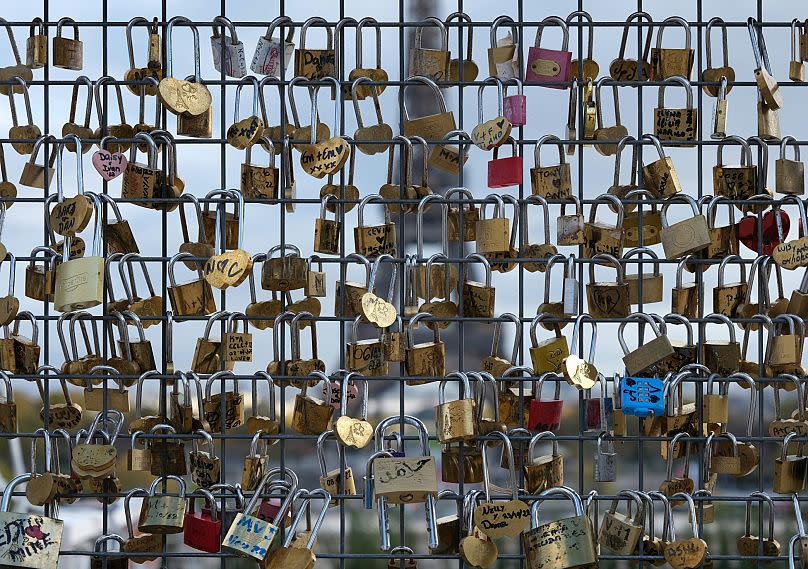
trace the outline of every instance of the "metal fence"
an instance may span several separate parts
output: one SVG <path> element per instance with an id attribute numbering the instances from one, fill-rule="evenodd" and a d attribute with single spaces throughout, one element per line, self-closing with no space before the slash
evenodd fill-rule
<path id="1" fill-rule="evenodd" d="M 201 6 L 188 7 L 165 0 L 151 8 L 132 7 L 133 14 L 104 0 L 93 7 L 66 6 L 53 0 L 44 0 L 33 16 L 23 7 L 4 6 L 0 11 L 19 38 L 24 38 L 34 16 L 41 17 L 50 42 L 55 34 L 58 19 L 76 9 L 76 26 L 84 39 L 85 66 L 81 72 L 68 73 L 46 66 L 29 81 L 35 120 L 41 120 L 41 133 L 53 133 L 57 139 L 45 140 L 39 154 L 39 161 L 51 156 L 54 144 L 61 140 L 60 120 L 66 113 L 66 101 L 77 74 L 85 74 L 93 81 L 109 73 L 113 78 L 103 90 L 104 117 L 94 117 L 106 127 L 113 123 L 117 102 L 113 85 L 135 84 L 115 71 L 127 68 L 125 53 L 119 49 L 129 17 L 143 16 L 148 20 L 134 27 L 139 36 L 156 16 L 165 54 L 166 24 L 175 15 L 187 15 L 200 32 L 211 27 L 212 17 L 193 17 L 200 12 L 229 17 L 243 36 L 263 35 L 264 30 L 275 17 L 289 15 L 292 21 L 279 27 L 278 32 L 283 37 L 292 25 L 298 34 L 305 18 L 322 12 L 331 27 L 336 26 L 337 74 L 343 85 L 351 85 L 347 75 L 352 67 L 355 41 L 353 33 L 357 21 L 374 11 L 385 40 L 382 58 L 390 77 L 384 107 L 394 134 L 402 131 L 405 100 L 411 113 L 429 113 L 431 106 L 420 95 L 429 91 L 401 88 L 408 83 L 408 51 L 412 45 L 412 35 L 425 16 L 434 16 L 443 21 L 452 11 L 469 12 L 472 22 L 454 20 L 445 24 L 453 36 L 449 48 L 454 58 L 466 53 L 467 31 L 473 28 L 477 44 L 473 56 L 480 70 L 476 80 L 439 83 L 459 128 L 469 132 L 477 124 L 476 93 L 487 74 L 486 46 L 494 15 L 507 14 L 513 18 L 506 28 L 518 30 L 520 36 L 519 67 L 523 74 L 531 32 L 546 15 L 555 14 L 564 19 L 569 12 L 591 10 L 596 18 L 592 26 L 598 43 L 607 38 L 614 46 L 626 24 L 625 19 L 631 12 L 654 8 L 654 22 L 630 22 L 626 56 L 638 59 L 644 48 L 644 34 L 652 30 L 658 34 L 663 26 L 657 14 L 660 10 L 679 10 L 680 6 L 657 6 L 648 0 L 597 6 L 583 0 L 556 3 L 551 7 L 537 8 L 534 3 L 516 0 L 503 7 L 481 7 L 472 2 L 412 3 L 401 0 L 374 6 L 340 0 L 338 6 L 318 5 L 315 11 L 282 0 L 260 8 L 261 14 L 249 15 L 243 6 L 235 6 L 225 0 Z M 177 212 L 143 210 L 131 204 L 149 199 L 120 199 L 117 181 L 101 183 L 96 177 L 93 188 L 109 195 L 120 205 L 126 217 L 132 216 L 135 236 L 144 238 L 148 246 L 141 243 L 141 256 L 149 267 L 163 301 L 160 315 L 144 318 L 157 323 L 146 332 L 153 344 L 159 372 L 147 380 L 147 394 L 160 394 L 156 401 L 148 396 L 142 413 L 156 411 L 165 414 L 170 405 L 168 380 L 174 377 L 169 365 L 180 371 L 187 369 L 195 340 L 204 326 L 205 317 L 176 319 L 170 328 L 167 314 L 168 262 L 176 252 L 174 244 L 179 235 Z M 592 490 L 598 490 L 591 515 L 597 529 L 602 513 L 620 489 L 655 490 L 664 476 L 665 462 L 659 458 L 659 441 L 670 441 L 670 436 L 646 436 L 641 423 L 630 417 L 628 435 L 613 438 L 619 465 L 619 475 L 615 483 L 597 483 L 593 481 L 592 464 L 599 432 L 585 431 L 585 394 L 562 386 L 562 396 L 566 404 L 563 426 L 558 432 L 558 439 L 566 460 L 566 483 L 584 497 Z M 755 473 L 743 478 L 721 477 L 712 496 L 694 496 L 697 506 L 713 501 L 716 505 L 716 523 L 699 525 L 699 532 L 707 541 L 713 566 L 747 565 L 753 560 L 759 567 L 770 561 L 769 557 L 742 556 L 736 550 L 735 539 L 743 534 L 743 513 L 747 503 L 760 501 L 750 495 L 755 489 L 772 494 L 772 465 L 780 453 L 782 438 L 767 435 L 767 414 L 771 419 L 772 388 L 756 392 L 757 409 L 750 433 L 746 432 L 746 394 L 733 387 L 730 391 L 732 412 L 728 427 L 740 442 L 753 443 L 759 451 L 760 464 Z M 238 187 L 238 177 L 232 174 L 239 169 L 240 158 L 227 145 L 227 130 L 232 121 L 234 94 L 241 81 L 214 71 L 207 51 L 202 47 L 202 81 L 209 86 L 214 98 L 213 136 L 209 138 L 175 138 L 180 175 L 186 158 L 198 168 L 189 170 L 186 191 L 197 196 L 203 205 L 216 204 L 217 200 L 203 198 L 209 190 Z M 612 159 L 598 159 L 587 140 L 567 139 L 564 133 L 569 88 L 555 92 L 541 85 L 526 83 L 524 87 L 529 113 L 528 124 L 512 130 L 518 152 L 526 164 L 532 165 L 533 148 L 539 138 L 548 133 L 558 134 L 565 144 L 576 148 L 570 159 L 576 195 L 586 209 L 611 185 Z M 396 558 L 378 548 L 374 514 L 362 506 L 364 462 L 369 452 L 339 448 L 339 467 L 353 466 L 358 495 L 334 494 L 339 506 L 330 510 L 315 552 L 320 564 L 343 568 L 371 562 L 381 566 Z M 712 151 L 719 142 L 710 138 L 710 120 L 714 99 L 703 92 L 702 87 L 713 83 L 701 81 L 706 59 L 705 28 L 710 17 L 720 15 L 717 8 L 702 0 L 695 0 L 686 7 L 695 57 L 692 82 L 694 108 L 698 110 L 697 140 L 689 144 L 695 148 L 680 149 L 685 144 L 666 140 L 663 147 L 670 151 L 677 166 L 687 163 L 681 170 L 685 192 L 697 199 L 710 194 Z M 311 252 L 309 227 L 313 225 L 320 203 L 318 184 L 296 167 L 297 195 L 293 198 L 247 200 L 247 249 L 252 253 L 268 250 L 275 245 L 295 244 L 301 247 L 304 256 Z M 84 562 L 92 553 L 92 538 L 113 531 L 123 531 L 120 503 L 127 490 L 134 486 L 142 486 L 147 480 L 127 473 L 122 460 L 118 468 L 124 484 L 116 502 L 99 504 L 90 510 L 86 504 L 96 505 L 95 498 L 113 497 L 110 493 L 82 493 L 79 505 L 62 505 L 58 514 L 66 520 L 61 562 L 67 568 Z M 327 271 L 328 296 L 322 300 L 322 314 L 316 318 L 320 326 L 320 347 L 329 372 L 346 368 L 344 345 L 351 338 L 353 318 L 335 316 L 331 308 L 334 295 L 334 280 L 346 281 L 357 267 L 350 257 L 350 237 L 356 218 L 340 208 L 338 218 L 341 222 L 340 255 L 321 258 Z M 434 435 L 435 386 L 408 386 L 403 365 L 391 364 L 389 375 L 370 379 L 370 417 L 375 423 L 387 415 L 416 415 L 423 418 Z M 518 266 L 509 274 L 494 273 L 493 280 L 498 292 L 497 313 L 513 312 L 521 322 L 524 330 L 517 339 L 517 364 L 530 364 L 528 327 L 541 300 L 541 290 L 548 275 L 528 272 L 524 265 L 532 260 L 521 255 L 512 260 Z M 288 427 L 295 388 L 278 386 L 278 411 L 281 422 L 280 433 L 269 438 L 279 439 L 278 445 L 271 447 L 270 464 L 292 469 L 300 475 L 302 487 L 317 488 L 320 470 L 315 455 L 316 436 L 299 435 Z M 37 236 L 39 220 L 47 217 L 46 200 L 55 194 L 55 183 L 48 189 L 48 171 L 43 192 L 20 191 L 16 197 L 2 199 L 7 206 L 16 205 L 6 212 L 7 242 L 21 266 L 32 258 L 26 253 L 37 244 L 50 244 L 45 225 Z M 773 21 L 762 0 L 731 8 L 726 25 L 739 50 L 730 52 L 730 59 L 748 58 L 748 39 L 737 39 L 746 33 L 746 16 L 755 16 L 771 44 L 777 43 L 771 58 L 777 66 L 775 71 L 789 105 L 799 106 L 794 88 L 805 86 L 802 82 L 786 82 L 782 46 L 792 23 L 784 17 Z M 461 308 L 460 316 L 446 319 L 452 324 L 443 334 L 447 353 L 447 369 L 474 370 L 479 368 L 478 360 L 488 354 L 492 321 L 507 322 L 507 318 L 464 318 Z M 631 134 L 640 142 L 628 142 L 648 148 L 650 141 L 641 139 L 642 134 L 652 130 L 649 99 L 655 101 L 661 81 L 617 81 L 616 85 L 623 99 L 623 116 Z M 451 562 L 461 568 L 464 562 L 455 554 L 437 555 L 429 553 L 423 528 L 423 515 L 419 506 L 400 507 L 394 529 L 395 543 L 409 546 L 416 552 L 410 558 L 426 567 Z M 475 151 L 471 142 L 454 141 L 458 149 L 468 154 L 468 161 L 456 177 L 431 170 L 433 192 L 441 194 L 451 187 L 469 187 L 475 199 L 458 203 L 482 205 L 489 191 L 482 189 L 484 164 L 491 156 Z M 17 440 L 25 444 L 24 455 L 38 425 L 36 396 L 31 397 L 29 380 L 43 377 L 14 373 L 11 382 L 17 395 L 20 433 L 1 435 L 8 443 L 9 458 L 19 451 Z M 242 429 L 222 430 L 212 433 L 222 465 L 223 479 L 228 482 L 238 481 L 251 436 Z M 730 133 L 750 130 L 746 135 L 757 133 L 751 119 L 735 120 L 735 113 L 754 117 L 755 81 L 751 79 L 753 67 L 737 65 L 738 79 L 732 83 Z M 55 326 L 59 316 L 49 302 L 34 302 L 23 298 L 21 308 L 32 310 L 41 328 L 42 363 L 60 366 L 63 360 Z M 416 216 L 399 212 L 393 215 L 398 238 L 397 253 L 392 261 L 399 267 L 396 277 L 396 302 L 399 313 L 403 313 L 405 306 L 404 256 L 415 254 Z M 597 364 L 612 385 L 612 372 L 624 374 L 614 333 L 624 319 L 606 318 L 600 320 Z M 205 554 L 183 547 L 175 537 L 167 537 L 159 562 L 163 565 L 191 564 L 206 559 L 208 563 L 235 564 L 238 558 L 225 554 Z M 690 320 L 694 327 L 694 341 L 700 348 L 707 336 L 704 325 L 712 280 L 717 269 L 707 272 L 708 266 L 718 260 L 696 261 L 695 280 L 698 286 L 699 306 L 697 317 Z M 370 157 L 356 152 L 355 141 L 350 141 L 352 151 L 357 157 L 357 179 L 362 181 L 360 198 L 372 193 L 384 182 L 387 153 Z M 784 547 L 776 562 L 782 566 L 787 562 L 785 545 L 797 529 L 789 495 L 772 495 L 778 516 L 777 535 Z M 591 261 L 583 257 L 580 247 L 562 247 L 559 252 L 574 256 L 577 272 L 578 314 L 586 313 L 586 281 Z M 252 372 L 263 369 L 270 360 L 271 332 L 252 329 L 257 344 L 260 335 L 268 352 L 256 350 L 251 364 L 236 367 L 239 379 L 255 381 Z M 704 441 L 702 407 L 706 377 L 698 374 L 687 378 L 683 383 L 694 386 L 698 433 L 690 437 L 700 450 Z M 217 304 L 221 310 L 243 310 L 247 302 L 246 282 L 238 289 L 231 289 L 218 295 Z M 416 263 L 424 264 L 440 238 L 435 230 L 440 217 L 438 208 L 433 207 L 426 218 L 427 254 L 417 254 Z M 525 562 L 521 543 L 518 539 L 500 543 L 500 564 L 523 566 Z M 573 38 L 569 47 L 574 54 L 586 53 L 587 42 L 585 22 L 574 19 L 568 23 Z M 454 510 L 468 490 L 478 485 L 461 484 L 441 484 L 441 489 L 452 489 L 456 494 L 439 499 L 439 508 Z M 697 490 L 703 487 L 706 468 L 703 452 L 694 450 L 689 469 Z M 584 128 L 586 83 L 583 76 L 572 86 L 577 95 L 577 132 Z M 462 270 L 473 245 L 452 242 L 448 261 Z M 179 46 L 175 36 L 174 66 L 185 72 L 191 68 L 188 45 Z M 756 354 L 762 375 L 766 340 L 762 328 L 752 336 L 751 351 Z M 781 125 L 782 133 L 795 135 L 797 145 L 804 145 L 803 124 L 784 120 Z M 512 194 L 523 208 L 531 192 L 529 176 L 526 182 L 503 192 Z M 51 405 L 51 394 L 58 390 L 58 375 L 47 375 L 43 379 L 45 409 Z M 351 101 L 344 101 L 339 110 L 342 135 L 349 134 L 352 114 Z M 598 49 L 594 52 L 602 76 L 608 75 L 608 64 L 617 52 Z M 674 281 L 678 259 L 660 259 L 661 271 L 668 284 Z M 27 157 L 17 158 L 6 152 L 8 179 L 15 179 Z M 636 312 L 668 312 L 669 293 L 666 289 L 662 304 L 645 306 L 639 301 Z M 288 360 L 289 346 L 288 329 L 280 327 L 280 360 Z M 771 153 L 776 152 L 775 141 L 757 143 L 755 163 L 761 164 L 768 144 Z M 649 267 L 650 258 L 621 258 L 624 268 Z M 606 565 L 621 566 L 629 557 L 603 554 L 600 560 Z M 107 298 L 101 310 L 93 310 L 93 320 L 110 321 Z M 676 510 L 677 532 L 687 534 L 687 516 L 682 517 L 681 508 Z M 320 116 L 330 121 L 331 114 L 328 97 L 320 97 Z M 110 391 L 116 387 L 106 378 L 102 386 L 104 409 L 108 408 Z M 108 347 L 108 330 L 104 326 L 101 343 L 104 361 L 111 356 Z M 110 551 L 99 554 L 102 568 L 121 556 Z M 170 114 L 162 110 L 161 125 L 172 131 L 175 124 Z M 399 181 L 404 179 L 406 164 L 397 158 L 394 171 Z M 117 444 L 119 457 L 123 459 L 130 442 L 123 435 Z M 524 377 L 520 384 L 520 395 L 530 394 L 532 377 Z M 348 181 L 346 167 L 335 179 L 341 193 Z M 762 312 L 764 284 L 759 278 L 755 285 Z M 3 471 L 9 477 L 17 475 L 18 460 L 10 460 L 11 467 Z M 563 507 L 546 506 L 548 515 L 565 515 Z M 525 445 L 530 436 L 516 434 L 511 437 L 515 444 Z M 291 67 L 282 74 L 281 84 L 286 87 L 293 76 Z M 492 478 L 502 485 L 504 471 L 492 468 Z M 649 336 L 639 326 L 634 340 L 643 343 Z M 760 533 L 764 532 L 766 516 L 762 510 L 757 515 Z M 578 354 L 588 347 L 588 337 L 578 337 Z M 518 243 L 523 243 L 527 228 L 522 224 L 517 227 Z M 104 201 L 103 218 L 105 225 L 114 214 Z M 800 283 L 789 274 L 786 278 L 786 292 Z M 179 24 L 175 35 L 187 40 L 186 24 Z M 315 23 L 309 31 L 320 40 L 322 23 Z M 93 517 L 92 532 L 83 527 L 85 514 Z M 128 98 L 125 106 L 130 113 L 137 108 L 137 100 Z M 792 3 L 788 17 L 800 17 L 797 3 Z M 746 251 L 742 264 L 750 267 L 755 258 Z M 278 116 L 279 107 L 267 102 L 269 115 Z M 650 557 L 632 557 L 642 566 L 649 564 Z M 714 61 L 719 58 L 715 30 L 713 36 Z M 553 295 L 560 295 L 560 280 L 551 285 Z M 364 54 L 365 60 L 372 60 L 374 54 L 366 44 Z M 288 166 L 278 158 L 281 180 Z M 193 435 L 176 435 L 189 446 Z M 732 318 L 738 325 L 751 322 L 750 318 Z M 20 140 L 9 137 L 0 141 L 6 146 Z M 166 153 L 163 149 L 161 167 L 167 173 Z M 173 341 L 173 355 L 166 348 L 170 333 Z M 254 44 L 244 39 L 248 58 Z M 550 204 L 557 212 L 561 201 L 550 199 Z M 67 167 L 72 164 L 74 154 L 65 154 Z M 547 383 L 564 382 L 562 377 L 550 377 Z M 386 200 L 389 205 L 409 203 L 402 200 Z M 657 513 L 656 525 L 659 532 L 663 518 Z M 543 41 L 554 41 L 548 28 Z M 493 107 L 486 97 L 486 117 Z M 440 457 L 440 447 L 433 443 L 433 453 Z M 778 6 L 771 10 L 780 16 L 784 7 Z M 367 106 L 363 106 L 366 123 L 370 123 Z M 674 472 L 680 472 L 682 461 L 676 461 Z M 358 203 L 341 197 L 339 204 Z M 531 214 L 533 228 L 541 219 Z M 646 162 L 640 152 L 638 170 Z M 526 410 L 522 407 L 519 418 L 524 423 Z M 308 104 L 297 103 L 302 115 Z M 782 385 L 786 380 L 774 378 L 773 384 Z M 17 96 L 17 116 L 23 117 Z M 659 206 L 664 200 L 654 199 L 650 203 Z M 643 282 L 641 278 L 638 293 L 642 298 Z M 520 487 L 524 487 L 523 474 L 519 472 Z M 431 148 L 441 141 L 427 140 Z M 407 443 L 411 444 L 417 437 L 407 436 Z M 248 409 L 251 401 L 249 392 L 245 402 Z M 328 82 L 304 83 L 330 86 Z M 639 225 L 645 215 L 640 207 Z M 562 109 L 563 117 L 550 110 Z M 250 104 L 242 98 L 242 110 Z M 282 125 L 282 137 L 290 134 Z M 623 200 L 627 204 L 637 204 L 637 200 Z M 81 426 L 90 423 L 86 414 Z M 733 129 L 732 124 L 742 124 L 743 128 Z M 603 111 L 610 115 L 608 101 Z M 231 502 L 222 497 L 222 507 Z M 24 500 L 18 497 L 13 504 L 18 505 Z M 738 208 L 744 205 L 742 201 L 734 201 Z M 83 20 L 85 12 L 94 16 Z M 563 331 L 567 337 L 572 325 Z M 734 331 L 741 337 L 742 327 Z M 78 397 L 78 391 L 71 389 L 74 397 Z M 223 379 L 220 391 L 226 391 Z M 297 211 L 292 211 L 291 204 L 297 205 Z M 792 236 L 797 224 L 792 222 Z M 275 380 L 289 379 L 278 375 Z M 221 412 L 226 408 L 223 398 Z"/>

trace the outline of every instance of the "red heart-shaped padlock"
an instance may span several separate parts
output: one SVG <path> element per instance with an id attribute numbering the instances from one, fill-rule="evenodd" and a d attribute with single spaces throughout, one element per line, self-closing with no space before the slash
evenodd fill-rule
<path id="1" fill-rule="evenodd" d="M 775 215 L 775 211 L 768 211 L 762 217 L 762 224 L 761 241 L 758 240 L 758 227 L 759 221 L 756 216 L 746 216 L 738 222 L 738 229 L 739 239 L 742 244 L 749 249 L 763 255 L 771 255 L 774 249 L 785 240 L 788 235 L 790 227 L 790 219 L 788 215 L 785 211 L 779 210 L 782 227 L 782 239 L 778 234 Z"/>

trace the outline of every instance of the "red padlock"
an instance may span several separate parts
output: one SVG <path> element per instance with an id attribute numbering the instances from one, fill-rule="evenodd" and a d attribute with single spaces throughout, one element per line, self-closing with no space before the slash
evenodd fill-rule
<path id="1" fill-rule="evenodd" d="M 513 126 L 524 126 L 526 123 L 526 97 L 523 90 L 523 84 L 521 80 L 517 78 L 513 78 L 503 82 L 504 86 L 503 112 L 505 118 L 509 120 Z M 515 82 L 517 89 L 517 95 L 507 95 L 508 83 Z"/>
<path id="2" fill-rule="evenodd" d="M 499 147 L 494 148 L 493 158 L 488 163 L 488 188 L 499 188 L 522 184 L 523 168 L 522 157 L 517 155 L 516 144 L 513 138 L 509 137 L 502 146 L 509 144 L 511 145 L 513 156 L 505 158 L 498 158 L 498 153 Z"/>
<path id="3" fill-rule="evenodd" d="M 548 431 L 555 432 L 559 429 L 562 414 L 563 402 L 560 398 L 561 381 L 565 379 L 559 374 L 549 372 L 542 375 L 538 381 L 533 381 L 532 397 L 529 408 L 528 429 L 532 431 Z M 548 375 L 556 378 L 554 398 L 550 400 L 541 400 L 541 393 L 544 381 Z"/>
<path id="4" fill-rule="evenodd" d="M 191 498 L 189 510 L 185 515 L 184 522 L 184 543 L 188 546 L 207 553 L 218 553 L 220 549 L 222 522 L 218 515 L 218 510 L 212 493 L 208 490 L 200 488 L 196 490 L 207 503 L 209 509 L 196 512 L 195 507 L 196 498 Z"/>
<path id="5" fill-rule="evenodd" d="M 567 24 L 560 18 L 556 16 L 548 16 L 541 21 L 537 30 L 534 46 L 529 48 L 526 70 L 525 80 L 529 82 L 540 82 L 551 88 L 562 89 L 567 88 L 563 84 L 568 79 L 572 53 L 568 50 L 569 40 L 569 34 Z M 543 29 L 547 24 L 556 24 L 561 27 L 563 36 L 561 50 L 548 49 L 540 47 Z"/>
<path id="6" fill-rule="evenodd" d="M 255 515 L 261 520 L 273 522 L 280 511 L 282 500 L 279 496 L 278 498 L 268 498 L 262 499 Z M 285 480 L 275 480 L 269 484 L 266 491 L 269 495 L 275 492 L 286 493 L 294 491 L 289 482 Z M 284 521 L 284 526 L 288 526 L 291 521 L 291 512 L 287 511 Z M 275 524 L 279 526 L 279 521 Z M 293 485 L 296 487 L 296 483 Z"/>
<path id="7" fill-rule="evenodd" d="M 749 249 L 763 255 L 771 255 L 775 248 L 785 240 L 790 230 L 790 219 L 787 213 L 778 208 L 775 210 L 771 210 L 765 213 L 760 221 L 756 215 L 747 215 L 738 222 L 738 236 L 741 243 Z M 759 241 L 758 228 L 762 226 Z"/>
<path id="8" fill-rule="evenodd" d="M 606 378 L 601 374 L 599 374 L 598 381 L 601 390 L 600 397 L 596 398 L 592 397 L 592 389 L 586 390 L 584 401 L 584 418 L 585 430 L 599 432 L 605 431 L 611 433 L 613 429 L 613 399 L 606 396 Z"/>
<path id="9" fill-rule="evenodd" d="M 245 504 L 245 498 L 240 484 L 219 483 L 212 485 L 208 488 L 212 493 L 219 490 L 224 490 L 226 493 L 226 499 L 235 499 L 235 509 L 229 509 L 225 506 L 224 510 L 218 510 L 217 517 L 222 521 L 222 525 L 229 528 L 235 519 L 236 515 L 244 510 Z M 210 507 L 203 507 L 202 512 L 209 515 L 213 515 Z M 214 493 L 214 497 L 220 500 L 223 497 Z"/>

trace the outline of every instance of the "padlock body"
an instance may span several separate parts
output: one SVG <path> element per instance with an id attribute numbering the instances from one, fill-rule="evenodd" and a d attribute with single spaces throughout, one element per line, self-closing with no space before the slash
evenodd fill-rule
<path id="1" fill-rule="evenodd" d="M 91 256 L 74 259 L 62 263 L 57 266 L 55 276 L 55 283 L 54 306 L 57 311 L 65 312 L 88 309 L 103 303 L 104 287 L 103 279 L 104 271 L 104 258 Z"/>

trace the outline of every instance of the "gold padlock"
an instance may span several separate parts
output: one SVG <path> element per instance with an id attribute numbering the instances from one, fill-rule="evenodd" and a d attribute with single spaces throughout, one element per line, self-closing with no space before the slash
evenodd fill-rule
<path id="1" fill-rule="evenodd" d="M 355 252 L 369 259 L 375 258 L 385 253 L 396 257 L 396 225 L 391 221 L 388 209 L 384 204 L 384 216 L 383 223 L 378 225 L 365 225 L 364 209 L 367 204 L 374 201 L 384 203 L 383 198 L 378 194 L 372 194 L 362 199 L 359 205 L 357 225 L 354 229 Z"/>
<path id="2" fill-rule="evenodd" d="M 725 138 L 717 145 L 717 163 L 713 168 L 713 180 L 714 192 L 716 196 L 723 196 L 731 200 L 747 200 L 758 193 L 757 183 L 759 178 L 756 166 L 752 162 L 752 151 L 746 140 L 738 136 L 733 135 Z M 723 150 L 725 145 L 730 142 L 741 145 L 741 156 L 740 165 L 723 165 Z"/>
<path id="3" fill-rule="evenodd" d="M 728 255 L 722 259 L 718 269 L 718 281 L 717 285 L 713 290 L 713 312 L 733 318 L 738 317 L 737 310 L 746 298 L 748 289 L 748 284 L 746 280 L 746 269 L 742 259 L 739 255 Z M 738 282 L 728 283 L 725 280 L 725 273 L 726 265 L 731 261 L 739 263 L 740 278 Z"/>
<path id="4" fill-rule="evenodd" d="M 800 159 L 800 155 L 799 146 L 796 141 L 792 136 L 784 136 L 781 142 L 780 149 L 780 156 L 776 161 L 775 169 L 776 175 L 776 191 L 783 194 L 792 195 L 803 195 L 805 191 L 804 166 Z M 786 159 L 786 150 L 789 143 L 792 143 L 794 148 L 794 160 Z"/>
<path id="5" fill-rule="evenodd" d="M 660 81 L 679 75 L 689 81 L 691 77 L 694 58 L 694 52 L 691 46 L 691 31 L 688 23 L 684 18 L 677 16 L 672 16 L 665 19 L 659 31 L 664 31 L 667 26 L 674 23 L 682 27 L 685 34 L 685 48 L 662 48 L 662 33 L 657 33 L 656 47 L 651 49 L 651 80 Z"/>
<path id="6" fill-rule="evenodd" d="M 327 21 L 321 17 L 314 17 L 306 19 L 301 28 L 300 37 L 300 45 L 295 53 L 295 75 L 311 80 L 316 80 L 335 75 L 335 54 L 332 29 L 327 25 Z M 327 44 L 326 49 L 306 49 L 305 40 L 308 29 L 313 23 L 322 24 L 327 34 Z"/>
<path id="7" fill-rule="evenodd" d="M 410 319 L 405 328 L 406 345 L 405 350 L 405 369 L 408 377 L 407 381 L 408 385 L 416 385 L 431 382 L 433 377 L 445 377 L 445 345 L 441 340 L 438 326 L 433 326 L 433 337 L 431 341 L 415 344 L 413 338 L 413 333 L 421 320 L 432 317 L 430 313 L 420 312 Z M 431 379 L 417 379 L 425 376 Z"/>
<path id="8" fill-rule="evenodd" d="M 602 194 L 596 198 L 592 204 L 588 221 L 584 224 L 584 257 L 591 258 L 597 254 L 608 254 L 618 258 L 622 256 L 625 236 L 625 229 L 623 225 L 624 211 L 621 200 L 610 194 Z M 614 227 L 596 219 L 596 212 L 599 205 L 604 203 L 609 204 L 618 215 Z"/>
<path id="9" fill-rule="evenodd" d="M 169 284 L 167 290 L 172 309 L 178 316 L 203 316 L 211 314 L 217 310 L 211 286 L 204 278 L 201 268 L 197 268 L 197 280 L 182 284 L 177 284 L 175 273 L 175 266 L 178 261 L 192 260 L 195 256 L 190 253 L 178 253 L 169 260 L 167 269 Z"/>
<path id="10" fill-rule="evenodd" d="M 29 30 L 29 36 L 26 42 L 26 66 L 32 69 L 37 69 L 42 68 L 48 65 L 48 40 L 45 28 L 41 18 L 35 17 L 32 21 Z"/>
<path id="11" fill-rule="evenodd" d="M 318 253 L 337 255 L 339 254 L 340 239 L 342 223 L 336 215 L 334 220 L 326 219 L 326 212 L 328 206 L 328 202 L 333 200 L 336 205 L 338 198 L 333 194 L 328 193 L 321 197 L 320 215 L 315 219 L 314 232 L 314 239 L 313 250 Z"/>
<path id="12" fill-rule="evenodd" d="M 646 255 L 650 257 L 653 265 L 653 273 L 649 275 L 643 271 L 644 261 L 638 262 L 638 272 L 635 274 L 627 274 L 625 278 L 629 286 L 629 303 L 633 305 L 639 304 L 641 297 L 643 305 L 652 303 L 661 302 L 663 298 L 663 278 L 658 257 L 656 253 L 647 247 L 636 247 L 626 252 L 622 259 L 628 259 L 635 256 Z M 642 287 L 642 294 L 640 297 L 640 284 Z"/>
<path id="13" fill-rule="evenodd" d="M 644 184 L 646 190 L 651 192 L 654 197 L 661 198 L 667 198 L 682 192 L 682 188 L 675 168 L 671 157 L 667 156 L 658 137 L 650 134 L 645 134 L 642 138 L 652 142 L 658 153 L 659 159 L 647 164 L 642 168 Z"/>
<path id="14" fill-rule="evenodd" d="M 667 199 L 661 210 L 662 224 L 661 238 L 665 256 L 669 259 L 674 259 L 698 252 L 708 247 L 711 243 L 706 217 L 701 214 L 695 201 L 692 197 L 682 194 L 678 194 Z M 676 201 L 688 203 L 691 208 L 693 216 L 671 225 L 667 221 L 667 211 L 670 205 Z"/>
<path id="15" fill-rule="evenodd" d="M 444 444 L 469 440 L 478 434 L 476 418 L 476 403 L 472 393 L 468 375 L 461 372 L 451 372 L 440 383 L 438 405 L 435 406 L 436 430 L 439 441 Z M 445 398 L 445 389 L 449 378 L 459 379 L 461 383 L 460 399 L 447 402 Z"/>
<path id="16" fill-rule="evenodd" d="M 473 253 L 466 256 L 466 261 L 463 265 L 462 286 L 461 297 L 464 317 L 493 318 L 495 313 L 496 290 L 492 285 L 492 271 L 487 259 L 479 254 Z M 468 275 L 469 264 L 474 261 L 482 263 L 485 274 L 485 280 L 481 282 L 469 280 Z"/>
<path id="17" fill-rule="evenodd" d="M 660 140 L 695 141 L 698 121 L 698 109 L 693 107 L 691 86 L 687 79 L 677 76 L 666 79 L 659 87 L 657 106 L 654 110 L 654 133 Z M 686 92 L 686 108 L 669 108 L 665 106 L 664 96 L 666 85 L 677 84 L 685 88 Z M 689 144 L 680 144 L 681 147 L 693 147 Z"/>
<path id="18" fill-rule="evenodd" d="M 309 381 L 303 383 L 300 393 L 296 395 L 292 417 L 291 427 L 300 434 L 313 435 L 319 435 L 328 430 L 330 425 L 333 412 L 333 408 L 330 401 L 323 401 L 307 394 Z M 317 380 L 323 380 L 327 385 L 331 384 L 329 379 L 322 371 L 314 370 L 310 375 Z"/>
<path id="19" fill-rule="evenodd" d="M 448 50 L 448 33 L 443 22 L 434 17 L 427 17 L 422 23 L 437 26 L 440 36 L 440 48 L 423 48 L 422 41 L 423 25 L 416 27 L 414 40 L 409 52 L 408 77 L 418 76 L 427 78 L 433 81 L 443 81 L 448 80 L 450 54 Z"/>
<path id="20" fill-rule="evenodd" d="M 614 256 L 604 253 L 598 253 L 592 257 L 589 267 L 589 282 L 586 288 L 588 309 L 591 316 L 595 318 L 627 318 L 630 312 L 629 289 L 628 283 L 625 279 L 623 267 Z M 599 264 L 614 267 L 617 272 L 616 281 L 606 281 L 600 282 L 595 280 L 595 266 Z"/>
<path id="21" fill-rule="evenodd" d="M 78 27 L 73 19 L 68 17 L 64 17 L 58 20 L 56 28 L 56 35 L 53 40 L 53 66 L 70 70 L 81 70 L 83 66 L 83 44 L 80 40 Z M 73 39 L 62 37 L 62 28 L 66 25 L 73 28 Z"/>

